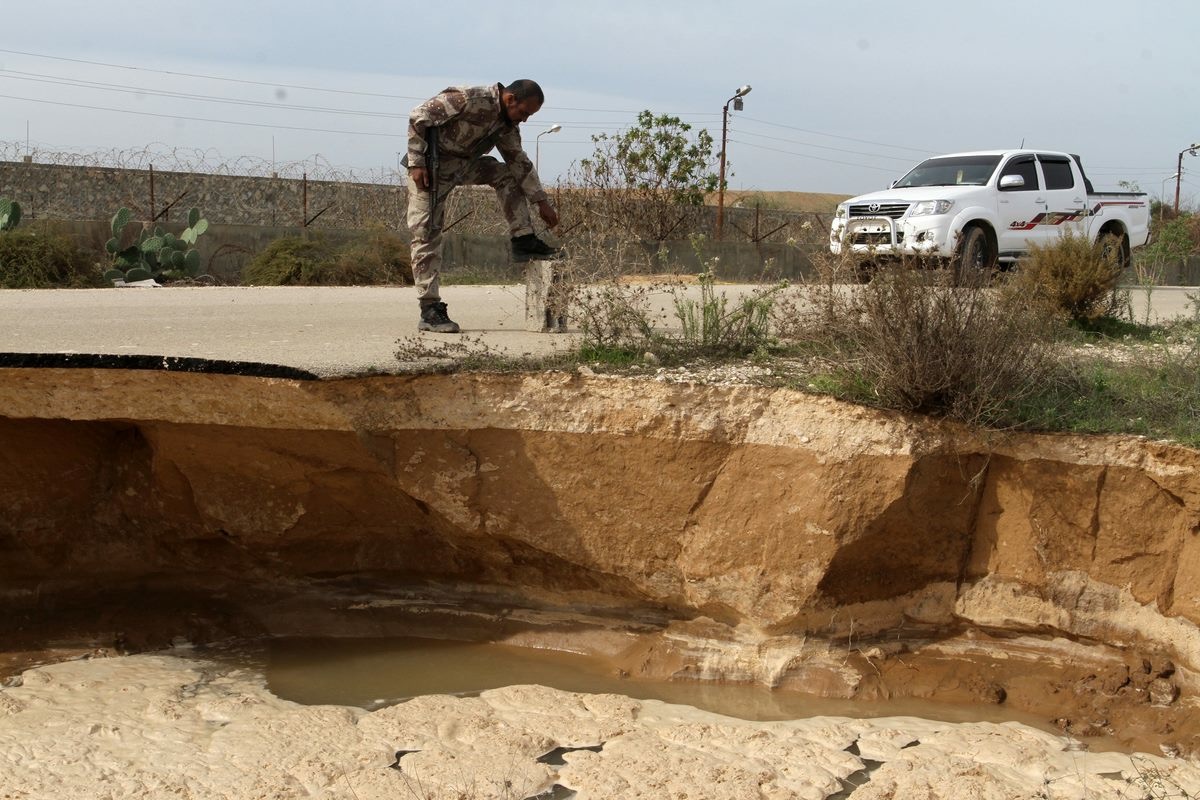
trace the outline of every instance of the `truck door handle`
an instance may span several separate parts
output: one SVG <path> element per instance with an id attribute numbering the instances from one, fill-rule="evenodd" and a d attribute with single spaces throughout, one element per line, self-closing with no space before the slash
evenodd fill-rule
<path id="1" fill-rule="evenodd" d="M 1044 203 L 1046 202 L 1044 198 L 1036 198 L 1034 202 L 1039 203 Z"/>

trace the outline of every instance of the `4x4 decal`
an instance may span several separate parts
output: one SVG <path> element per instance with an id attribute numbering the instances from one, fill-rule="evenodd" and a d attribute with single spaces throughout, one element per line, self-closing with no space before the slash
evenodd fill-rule
<path id="1" fill-rule="evenodd" d="M 1145 203 L 1138 201 L 1109 201 L 1098 203 L 1089 210 L 1077 211 L 1060 211 L 1039 213 L 1031 219 L 1011 222 L 1009 226 L 1009 230 L 1030 230 L 1039 225 L 1046 225 L 1055 226 L 1084 217 L 1099 215 L 1105 206 L 1116 206 L 1141 207 Z"/>

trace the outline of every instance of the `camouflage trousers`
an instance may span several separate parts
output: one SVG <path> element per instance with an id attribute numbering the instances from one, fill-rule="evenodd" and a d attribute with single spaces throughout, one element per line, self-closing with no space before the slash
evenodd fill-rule
<path id="1" fill-rule="evenodd" d="M 408 180 L 407 223 L 411 233 L 411 257 L 412 269 L 419 302 L 423 305 L 440 300 L 440 273 L 443 239 L 440 229 L 444 221 L 446 202 L 449 187 L 464 185 L 488 185 L 494 188 L 513 237 L 532 233 L 533 229 L 528 202 L 506 164 L 492 156 L 483 156 L 472 163 L 466 159 L 442 158 L 439 167 L 439 190 L 442 200 L 432 210 L 430 192 L 419 189 L 410 176 Z M 432 232 L 436 222 L 438 232 Z"/>

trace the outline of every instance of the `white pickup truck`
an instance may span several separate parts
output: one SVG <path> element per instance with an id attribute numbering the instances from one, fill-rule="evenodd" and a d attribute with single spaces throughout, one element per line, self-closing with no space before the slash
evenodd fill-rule
<path id="1" fill-rule="evenodd" d="M 1095 193 L 1078 156 L 1065 153 L 1023 149 L 956 153 L 924 160 L 886 190 L 853 198 L 838 205 L 830 234 L 831 252 L 859 254 L 864 262 L 895 256 L 924 256 L 949 260 L 957 273 L 966 268 L 989 269 L 1022 257 L 1032 243 L 1045 244 L 1057 240 L 1061 231 L 1070 230 L 1093 239 L 1110 235 L 1123 265 L 1128 265 L 1131 247 L 1143 246 L 1149 238 L 1149 205 L 1146 193 L 1125 192 Z"/>

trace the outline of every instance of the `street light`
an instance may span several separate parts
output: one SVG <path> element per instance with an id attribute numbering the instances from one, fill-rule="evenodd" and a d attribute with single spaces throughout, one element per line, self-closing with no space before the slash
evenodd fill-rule
<path id="1" fill-rule="evenodd" d="M 1200 150 L 1200 143 L 1194 143 L 1181 151 L 1178 156 L 1176 179 L 1176 187 L 1174 209 L 1178 215 L 1180 202 L 1180 190 L 1181 178 L 1183 171 L 1183 155 L 1187 153 L 1196 156 Z"/>
<path id="2" fill-rule="evenodd" d="M 556 123 L 546 130 L 538 134 L 535 138 L 535 171 L 540 171 L 540 140 L 541 136 L 561 131 L 562 127 L 561 125 Z"/>
<path id="3" fill-rule="evenodd" d="M 722 138 L 721 142 L 719 174 L 718 207 L 716 229 L 716 239 L 721 241 L 723 229 L 727 135 L 729 104 L 734 103 L 734 110 L 742 110 L 743 106 L 742 98 L 751 91 L 752 87 L 747 84 L 740 87 L 733 96 L 723 106 Z"/>

